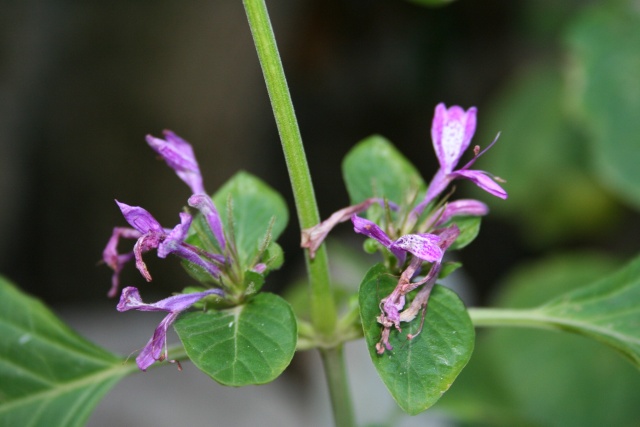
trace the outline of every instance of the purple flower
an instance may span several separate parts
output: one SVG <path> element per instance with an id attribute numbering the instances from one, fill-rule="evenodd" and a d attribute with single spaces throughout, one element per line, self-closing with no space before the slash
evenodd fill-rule
<path id="1" fill-rule="evenodd" d="M 203 185 L 203 181 L 197 161 L 194 154 L 192 146 L 186 141 L 171 131 L 166 130 L 162 132 L 166 139 L 156 138 L 151 135 L 147 135 L 146 139 L 151 148 L 155 150 L 177 174 L 191 189 L 194 194 L 206 193 Z"/>
<path id="2" fill-rule="evenodd" d="M 383 327 L 381 339 L 376 348 L 378 354 L 382 354 L 386 350 L 393 350 L 389 341 L 390 331 L 393 326 L 400 331 L 400 322 L 411 322 L 420 308 L 425 309 L 432 288 L 439 275 L 442 260 L 442 256 L 438 259 L 433 261 L 429 271 L 423 279 L 412 283 L 412 279 L 421 271 L 423 260 L 418 257 L 414 257 L 402 273 L 397 285 L 391 294 L 381 300 L 380 305 L 382 312 L 377 320 Z M 439 239 L 437 246 L 443 254 L 456 239 L 459 235 L 460 229 L 454 224 L 448 227 L 434 231 L 434 235 Z M 402 311 L 405 305 L 407 294 L 421 286 L 422 287 L 407 310 Z M 418 334 L 414 334 L 411 338 Z"/>
<path id="3" fill-rule="evenodd" d="M 366 210 L 375 203 L 385 206 L 385 200 L 378 198 L 369 198 L 358 204 L 341 209 L 332 214 L 328 219 L 312 227 L 308 228 L 302 230 L 301 247 L 309 249 L 309 255 L 312 260 L 318 249 L 323 242 L 330 231 L 338 224 L 346 221 L 351 218 L 354 214 L 362 212 Z M 393 210 L 399 210 L 398 206 L 391 202 L 386 201 L 386 205 Z"/>
<path id="4" fill-rule="evenodd" d="M 112 286 L 108 293 L 108 297 L 112 298 L 116 296 L 119 286 L 119 275 L 125 264 L 134 258 L 134 253 L 130 252 L 126 254 L 119 254 L 117 251 L 117 246 L 120 238 L 138 239 L 142 234 L 136 230 L 124 227 L 115 227 L 113 230 L 112 235 L 103 251 L 103 260 L 114 272 L 112 276 Z"/>
<path id="5" fill-rule="evenodd" d="M 187 185 L 191 188 L 193 194 L 188 201 L 189 205 L 199 210 L 205 218 L 207 223 L 218 242 L 221 249 L 225 249 L 226 243 L 221 220 L 218 212 L 212 200 L 207 194 L 203 184 L 203 180 L 192 146 L 186 141 L 170 130 L 162 131 L 166 139 L 156 138 L 151 135 L 147 135 L 146 139 L 151 148 L 155 150 Z"/>
<path id="6" fill-rule="evenodd" d="M 193 207 L 199 210 L 204 217 L 215 238 L 216 238 L 222 250 L 225 250 L 226 242 L 223 229 L 223 225 L 218 212 L 211 198 L 205 194 L 193 194 L 188 201 L 189 206 Z"/>
<path id="7" fill-rule="evenodd" d="M 103 252 L 103 260 L 115 271 L 112 280 L 112 287 L 108 296 L 115 296 L 119 283 L 119 274 L 125 263 L 135 258 L 137 268 L 147 281 L 153 280 L 142 258 L 142 254 L 152 249 L 157 249 L 157 253 L 160 258 L 164 258 L 170 254 L 174 254 L 186 260 L 203 268 L 214 277 L 219 277 L 220 269 L 217 264 L 224 263 L 224 257 L 214 254 L 210 254 L 184 242 L 192 220 L 191 216 L 185 212 L 180 214 L 181 222 L 172 229 L 165 229 L 160 224 L 149 212 L 140 207 L 127 205 L 127 204 L 116 201 L 126 220 L 134 229 L 116 227 Z M 132 252 L 122 255 L 117 253 L 117 245 L 121 237 L 137 239 Z"/>
<path id="8" fill-rule="evenodd" d="M 489 210 L 486 204 L 477 200 L 471 199 L 462 199 L 450 202 L 430 213 L 425 225 L 424 224 L 425 229 L 437 228 L 439 226 L 444 224 L 454 217 L 459 216 L 483 216 L 487 214 Z"/>
<path id="9" fill-rule="evenodd" d="M 354 231 L 376 240 L 391 251 L 398 260 L 399 265 L 403 265 L 406 259 L 406 254 L 409 253 L 424 261 L 433 262 L 439 262 L 442 258 L 444 253 L 440 246 L 440 237 L 434 234 L 423 233 L 417 234 L 409 234 L 402 236 L 394 241 L 376 224 L 369 220 L 353 215 L 351 219 L 354 226 Z"/>
<path id="10" fill-rule="evenodd" d="M 452 180 L 460 178 L 469 179 L 484 190 L 495 196 L 503 199 L 507 199 L 507 192 L 495 181 L 493 176 L 484 171 L 469 169 L 478 158 L 496 142 L 497 138 L 483 152 L 478 153 L 479 149 L 476 147 L 474 158 L 460 169 L 454 170 L 463 154 L 468 147 L 475 132 L 477 111 L 475 107 L 470 108 L 465 112 L 460 106 L 453 106 L 447 109 L 444 103 L 439 103 L 436 108 L 431 130 L 433 145 L 439 162 L 440 168 L 430 183 L 425 199 L 418 207 L 422 209 L 443 191 Z"/>
<path id="11" fill-rule="evenodd" d="M 140 369 L 144 371 L 155 362 L 165 360 L 168 356 L 167 352 L 166 337 L 168 327 L 173 323 L 181 312 L 187 309 L 192 305 L 208 295 L 214 295 L 222 296 L 225 294 L 219 289 L 211 289 L 203 292 L 177 295 L 161 300 L 155 303 L 147 304 L 142 301 L 138 290 L 134 287 L 127 287 L 123 289 L 117 310 L 121 312 L 130 310 L 149 311 L 165 311 L 169 313 L 159 324 L 151 338 L 140 353 L 136 359 L 137 364 Z"/>

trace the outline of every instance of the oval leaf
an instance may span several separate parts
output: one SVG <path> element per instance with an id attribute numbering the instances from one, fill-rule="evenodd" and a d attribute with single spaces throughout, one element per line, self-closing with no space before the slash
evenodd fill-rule
<path id="1" fill-rule="evenodd" d="M 616 273 L 596 283 L 565 294 L 534 310 L 532 314 L 540 316 L 541 321 L 549 323 L 556 327 L 591 337 L 608 344 L 619 351 L 630 360 L 635 366 L 640 367 L 640 258 L 638 258 Z"/>
<path id="2" fill-rule="evenodd" d="M 238 172 L 222 187 L 214 194 L 213 199 L 219 211 L 225 230 L 231 230 L 232 225 L 236 241 L 238 254 L 243 268 L 248 269 L 252 267 L 251 263 L 259 252 L 267 237 L 272 241 L 276 240 L 285 228 L 288 221 L 288 211 L 286 203 L 281 195 L 255 176 L 245 172 Z M 227 208 L 229 200 L 231 204 L 232 214 L 230 221 Z"/>
<path id="3" fill-rule="evenodd" d="M 8 426 L 79 426 L 84 426 L 89 415 L 103 396 L 124 376 L 137 370 L 134 363 L 126 363 L 118 357 L 82 338 L 63 323 L 40 302 L 24 294 L 0 277 L 0 368 L 0 424 Z"/>
<path id="4" fill-rule="evenodd" d="M 392 277 L 382 265 L 376 265 L 368 272 L 360 287 L 359 296 L 362 323 L 366 341 L 372 361 L 380 376 L 394 399 L 403 410 L 412 415 L 418 414 L 433 405 L 448 389 L 469 360 L 473 351 L 475 335 L 473 326 L 464 305 L 455 293 L 447 288 L 436 285 L 432 291 L 422 332 L 410 341 L 406 337 L 408 333 L 415 334 L 419 329 L 421 318 L 420 313 L 410 324 L 402 323 L 402 332 L 392 331 L 390 339 L 393 350 L 380 355 L 376 353 L 375 346 L 381 335 L 381 327 L 375 319 L 380 313 L 379 304 L 381 299 L 389 295 L 397 283 L 397 278 Z"/>
<path id="5" fill-rule="evenodd" d="M 400 205 L 413 196 L 415 192 L 424 190 L 425 184 L 417 169 L 386 139 L 377 135 L 373 135 L 360 142 L 347 154 L 342 164 L 343 175 L 350 198 L 352 204 L 357 204 L 368 198 L 375 197 L 385 198 Z"/>
<path id="6" fill-rule="evenodd" d="M 637 369 L 630 364 L 621 361 L 619 355 L 600 343 L 574 335 L 553 333 L 542 330 L 515 328 L 493 328 L 484 332 L 478 341 L 472 359 L 449 392 L 439 401 L 437 409 L 449 410 L 457 418 L 462 417 L 471 425 L 571 427 L 628 426 L 636 425 L 640 415 L 640 389 Z M 618 269 L 618 263 L 595 253 L 573 252 L 569 254 L 555 255 L 520 266 L 502 284 L 498 306 L 517 308 L 534 306 L 562 294 L 580 288 L 593 277 L 603 277 Z"/>
<path id="7" fill-rule="evenodd" d="M 183 343 L 188 356 L 198 368 L 223 385 L 236 386 L 267 383 L 278 377 L 290 363 L 295 351 L 297 339 L 297 329 L 295 317 L 289 304 L 277 295 L 268 293 L 260 293 L 246 303 L 228 310 L 186 313 L 175 322 L 174 327 Z"/>

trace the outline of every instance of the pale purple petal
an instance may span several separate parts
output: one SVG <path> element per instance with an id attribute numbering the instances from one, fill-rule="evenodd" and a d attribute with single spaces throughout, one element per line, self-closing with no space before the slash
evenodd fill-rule
<path id="1" fill-rule="evenodd" d="M 267 268 L 267 265 L 264 263 L 258 263 L 250 270 L 252 271 L 261 274 L 265 272 Z"/>
<path id="2" fill-rule="evenodd" d="M 507 192 L 490 176 L 486 172 L 477 170 L 460 170 L 450 174 L 455 177 L 462 177 L 468 179 L 476 184 L 477 186 L 495 196 L 504 199 L 508 198 Z"/>
<path id="3" fill-rule="evenodd" d="M 192 218 L 190 214 L 183 212 L 180 215 L 181 223 L 175 226 L 171 232 L 167 234 L 163 241 L 159 244 L 157 254 L 159 258 L 166 258 L 167 255 L 171 253 L 176 252 L 187 236 L 188 231 L 192 221 Z"/>
<path id="4" fill-rule="evenodd" d="M 135 257 L 134 256 L 133 251 L 125 254 L 120 254 L 117 252 L 117 248 L 120 238 L 137 239 L 141 236 L 140 232 L 134 229 L 122 227 L 115 227 L 102 255 L 103 262 L 105 262 L 114 272 L 112 276 L 112 285 L 107 296 L 111 298 L 116 296 L 119 286 L 119 275 L 125 264 Z"/>
<path id="5" fill-rule="evenodd" d="M 151 281 L 151 277 L 145 264 L 142 257 L 143 253 L 158 247 L 167 232 L 153 216 L 149 212 L 142 208 L 137 206 L 132 206 L 116 201 L 127 222 L 138 231 L 142 234 L 135 243 L 133 251 L 136 261 L 136 267 L 147 281 Z"/>
<path id="6" fill-rule="evenodd" d="M 468 147 L 475 131 L 476 125 L 476 117 L 477 109 L 473 107 L 466 111 L 458 106 L 453 106 L 448 109 L 443 103 L 439 103 L 436 108 L 431 131 L 434 148 L 442 170 L 446 173 L 450 173 L 454 169 L 463 153 Z"/>
<path id="7" fill-rule="evenodd" d="M 377 203 L 383 206 L 385 205 L 385 200 L 378 198 L 369 198 L 358 204 L 346 207 L 335 212 L 327 219 L 313 227 L 307 228 L 302 230 L 301 241 L 301 248 L 309 248 L 309 255 L 312 260 L 317 250 L 324 241 L 329 232 L 337 225 L 350 219 L 353 215 L 364 211 L 369 208 L 372 204 Z M 398 206 L 392 203 L 386 202 L 390 209 L 397 210 Z"/>
<path id="8" fill-rule="evenodd" d="M 225 250 L 226 243 L 223 229 L 223 225 L 218 212 L 211 198 L 205 194 L 194 194 L 189 198 L 188 203 L 191 206 L 199 210 L 205 218 L 221 249 Z"/>
<path id="9" fill-rule="evenodd" d="M 191 145 L 171 131 L 165 130 L 163 133 L 166 139 L 156 138 L 151 135 L 147 135 L 146 139 L 151 148 L 155 150 L 187 185 L 191 188 L 192 192 L 196 194 L 201 193 L 207 193 L 204 189 L 201 173 Z"/>
<path id="10" fill-rule="evenodd" d="M 166 336 L 168 328 L 175 320 L 180 313 L 178 312 L 170 312 L 160 323 L 154 332 L 154 334 L 136 358 L 136 362 L 140 370 L 144 371 L 154 363 L 157 361 L 162 361 L 166 359 L 168 355 L 166 344 Z"/>
<path id="11" fill-rule="evenodd" d="M 428 187 L 427 192 L 423 201 L 418 205 L 414 209 L 418 217 L 427 205 L 434 199 L 443 192 L 452 180 L 452 177 L 442 169 L 439 169 L 432 179 Z"/>
<path id="12" fill-rule="evenodd" d="M 400 310 L 402 310 L 405 304 L 406 300 L 405 295 L 399 294 L 398 290 L 394 290 L 389 296 L 381 301 L 381 307 L 385 315 L 385 320 L 393 323 L 395 327 L 399 328 L 400 320 Z M 389 350 L 392 348 L 388 348 Z"/>
<path id="13" fill-rule="evenodd" d="M 472 199 L 460 199 L 446 204 L 445 206 L 432 213 L 428 223 L 427 228 L 435 227 L 444 224 L 454 217 L 459 216 L 484 216 L 489 212 L 489 208 L 485 203 Z"/>
<path id="14" fill-rule="evenodd" d="M 143 302 L 136 287 L 128 287 L 123 289 L 117 310 L 122 312 L 130 310 L 149 311 L 168 311 L 169 313 L 160 323 L 154 332 L 153 336 L 145 346 L 136 359 L 139 368 L 144 371 L 156 361 L 161 361 L 167 358 L 166 335 L 168 327 L 172 324 L 181 312 L 187 309 L 192 305 L 208 295 L 215 294 L 221 296 L 225 295 L 221 289 L 211 289 L 202 292 L 176 295 L 159 301 L 155 303 L 148 304 Z"/>
<path id="15" fill-rule="evenodd" d="M 205 252 L 194 246 L 184 244 L 175 248 L 175 250 L 171 253 L 193 264 L 198 265 L 214 277 L 218 278 L 220 275 L 220 269 L 216 263 L 221 264 L 225 262 L 225 257 L 217 254 L 212 254 Z"/>
<path id="16" fill-rule="evenodd" d="M 221 296 L 225 295 L 221 289 L 211 289 L 201 292 L 175 295 L 164 299 L 154 303 L 144 303 L 141 298 L 138 289 L 134 287 L 127 287 L 122 290 L 121 298 L 116 309 L 121 312 L 127 311 L 132 309 L 142 311 L 182 311 L 201 299 L 209 295 L 215 294 Z"/>
<path id="17" fill-rule="evenodd" d="M 164 230 L 158 221 L 146 210 L 138 206 L 131 206 L 116 200 L 116 202 L 126 220 L 131 226 L 142 234 L 146 234 L 152 232 L 164 232 Z"/>
<path id="18" fill-rule="evenodd" d="M 435 230 L 433 234 L 440 236 L 440 241 L 439 245 L 443 252 L 447 250 L 460 234 L 460 230 L 456 224 L 452 224 L 451 226 L 441 229 Z"/>
<path id="19" fill-rule="evenodd" d="M 142 254 L 150 250 L 159 246 L 161 239 L 162 235 L 158 233 L 152 233 L 150 234 L 146 234 L 138 239 L 134 246 L 133 252 L 135 256 L 136 263 L 136 267 L 145 279 L 149 282 L 153 279 L 152 278 L 143 259 Z"/>
<path id="20" fill-rule="evenodd" d="M 354 231 L 358 233 L 374 239 L 390 250 L 397 259 L 399 264 L 403 264 L 406 259 L 406 251 L 392 245 L 393 241 L 389 237 L 378 225 L 371 221 L 353 214 L 351 218 L 354 227 Z"/>
<path id="21" fill-rule="evenodd" d="M 432 262 L 441 262 L 444 252 L 439 246 L 441 239 L 440 237 L 433 234 L 409 234 L 401 237 L 391 244 L 390 250 L 397 249 L 406 251 L 425 261 Z"/>
<path id="22" fill-rule="evenodd" d="M 367 219 L 360 217 L 356 215 L 352 215 L 351 220 L 353 224 L 355 232 L 366 236 L 372 238 L 376 240 L 384 246 L 388 248 L 392 245 L 392 241 L 389 237 L 378 225 L 371 221 Z"/>

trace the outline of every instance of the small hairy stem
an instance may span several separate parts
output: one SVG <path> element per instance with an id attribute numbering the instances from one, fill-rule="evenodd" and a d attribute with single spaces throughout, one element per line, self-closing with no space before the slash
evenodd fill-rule
<path id="1" fill-rule="evenodd" d="M 321 354 L 325 370 L 325 374 L 329 388 L 331 401 L 334 417 L 334 422 L 337 427 L 350 427 L 355 425 L 351 399 L 346 375 L 343 351 L 343 345 L 338 346 L 330 349 L 322 349 Z"/>
<path id="2" fill-rule="evenodd" d="M 320 218 L 310 174 L 299 129 L 267 10 L 264 0 L 243 0 L 249 23 L 268 91 L 279 133 L 293 192 L 299 221 L 302 230 L 319 224 Z M 317 251 L 312 261 L 307 250 L 305 254 L 309 280 L 311 319 L 313 328 L 320 338 L 327 342 L 334 341 L 337 330 L 337 308 L 331 291 L 330 278 L 326 251 L 323 244 Z M 345 373 L 341 343 L 335 347 L 321 350 L 322 357 L 332 403 L 336 425 L 342 427 L 354 426 L 351 400 Z"/>
<path id="3" fill-rule="evenodd" d="M 265 80 L 277 125 L 294 195 L 297 213 L 301 229 L 309 228 L 319 223 L 320 219 L 309 170 L 300 133 L 273 32 L 264 0 L 243 0 Z M 328 338 L 335 332 L 337 312 L 331 291 L 327 256 L 323 245 L 312 261 L 306 253 L 307 268 L 309 277 L 312 322 L 317 332 Z"/>

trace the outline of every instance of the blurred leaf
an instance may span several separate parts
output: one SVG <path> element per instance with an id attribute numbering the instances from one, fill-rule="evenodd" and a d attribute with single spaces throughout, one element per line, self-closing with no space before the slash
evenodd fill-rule
<path id="1" fill-rule="evenodd" d="M 138 370 L 134 363 L 129 363 L 82 338 L 63 323 L 41 302 L 24 294 L 4 279 L 0 278 L 0 367 L 0 423 L 4 426 L 72 426 L 84 426 L 89 415 L 104 395 L 123 377 Z"/>
<path id="2" fill-rule="evenodd" d="M 239 256 L 242 266 L 247 269 L 252 268 L 251 262 L 257 254 L 267 235 L 270 231 L 272 241 L 276 241 L 288 223 L 288 211 L 286 203 L 281 195 L 255 176 L 245 172 L 238 172 L 222 187 L 213 195 L 214 202 L 219 209 L 220 215 L 226 230 L 230 229 L 232 222 Z M 232 211 L 232 221 L 228 217 L 227 205 L 230 200 Z M 269 230 L 272 219 L 275 219 L 273 227 Z"/>
<path id="3" fill-rule="evenodd" d="M 244 304 L 226 310 L 184 313 L 174 324 L 175 329 L 184 345 L 188 356 L 198 368 L 223 385 L 236 386 L 267 383 L 278 377 L 290 363 L 296 348 L 297 332 L 296 321 L 292 310 L 288 303 L 277 295 L 268 293 L 260 293 Z"/>
<path id="4" fill-rule="evenodd" d="M 378 356 L 374 345 L 380 340 L 381 327 L 376 320 L 380 313 L 380 300 L 390 294 L 396 285 L 398 279 L 390 275 L 382 265 L 377 265 L 370 269 L 362 282 L 359 293 L 361 316 L 366 342 L 373 364 L 394 399 L 403 410 L 412 415 L 418 414 L 433 405 L 449 388 L 468 361 L 473 350 L 475 337 L 474 330 L 464 305 L 455 293 L 447 288 L 437 285 L 433 289 L 429 302 L 422 332 L 410 341 L 406 337 L 408 333 L 414 334 L 419 330 L 421 315 L 408 324 L 402 323 L 403 332 L 391 331 L 390 342 L 394 349 Z"/>
<path id="5" fill-rule="evenodd" d="M 592 150 L 594 162 L 604 184 L 626 200 L 640 208 L 640 121 L 637 116 L 640 111 L 640 10 L 635 1 L 604 2 L 582 14 L 568 32 L 568 44 L 573 57 L 573 67 L 570 80 L 574 98 L 574 109 L 583 120 L 583 125 L 593 138 Z"/>
<path id="6" fill-rule="evenodd" d="M 449 250 L 456 250 L 464 248 L 472 242 L 479 234 L 481 222 L 481 217 L 465 216 L 455 217 L 446 224 L 442 225 L 444 227 L 454 223 L 457 225 L 460 230 L 460 234 L 458 237 L 450 247 Z"/>
<path id="7" fill-rule="evenodd" d="M 450 391 L 441 401 L 438 406 L 468 421 L 467 425 L 565 427 L 583 427 L 608 425 L 625 426 L 635 425 L 640 416 L 640 408 L 637 404 L 640 394 L 640 377 L 637 370 L 608 348 L 584 337 L 517 328 L 485 331 L 479 337 L 474 357 Z M 504 307 L 527 308 L 552 299 L 559 303 L 565 299 L 564 295 L 584 292 L 584 283 L 610 273 L 617 264 L 606 258 L 588 253 L 557 256 L 520 269 L 506 281 L 499 305 Z M 636 272 L 626 268 L 622 271 L 633 276 Z"/>
<path id="8" fill-rule="evenodd" d="M 463 266 L 461 262 L 447 261 L 442 263 L 441 271 L 440 272 L 438 278 L 441 279 L 445 278 Z"/>
<path id="9" fill-rule="evenodd" d="M 370 197 L 384 198 L 397 204 L 402 204 L 414 195 L 416 191 L 423 191 L 425 185 L 419 173 L 411 163 L 386 139 L 378 135 L 374 135 L 367 138 L 358 143 L 346 156 L 342 164 L 343 175 L 350 198 L 352 204 L 357 204 Z"/>
<path id="10" fill-rule="evenodd" d="M 640 257 L 616 273 L 594 284 L 565 294 L 535 309 L 545 320 L 561 328 L 587 336 L 606 343 L 619 351 L 640 369 Z"/>
<path id="11" fill-rule="evenodd" d="M 493 138 L 498 130 L 502 131 L 500 139 L 494 147 L 481 158 L 481 169 L 494 173 L 507 180 L 505 187 L 509 193 L 509 198 L 506 202 L 493 199 L 483 199 L 490 203 L 492 211 L 515 219 L 521 231 L 530 244 L 540 247 L 576 236 L 607 232 L 607 226 L 615 223 L 614 219 L 617 212 L 615 203 L 587 174 L 589 159 L 583 138 L 568 123 L 563 106 L 563 83 L 558 72 L 550 69 L 536 69 L 518 77 L 505 88 L 491 110 L 487 122 L 480 118 L 485 134 L 478 137 L 477 141 L 487 141 Z"/>

